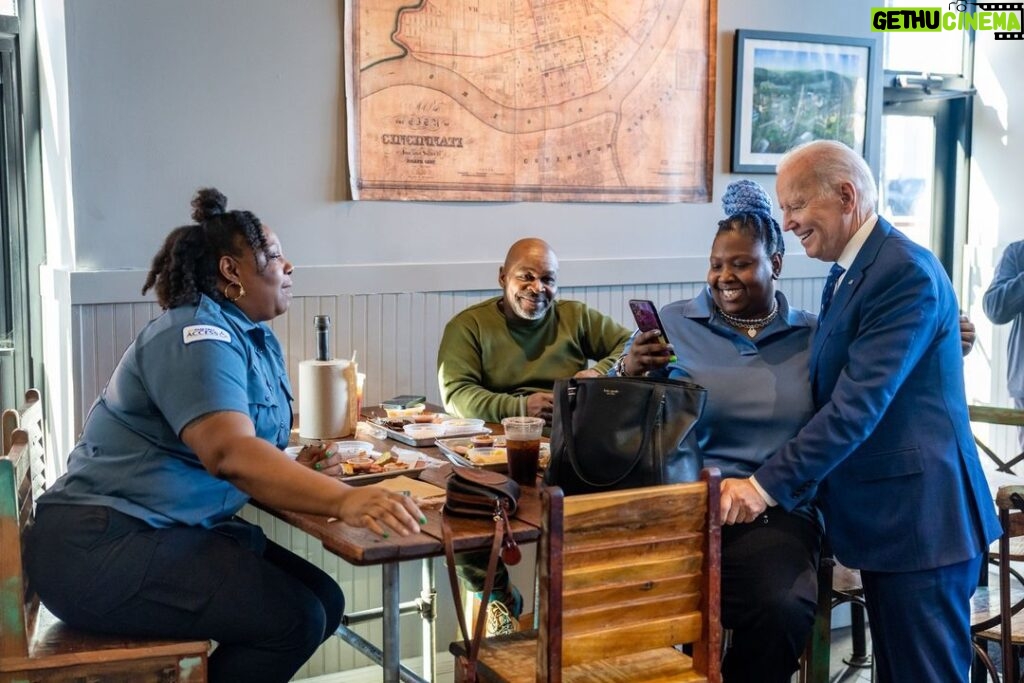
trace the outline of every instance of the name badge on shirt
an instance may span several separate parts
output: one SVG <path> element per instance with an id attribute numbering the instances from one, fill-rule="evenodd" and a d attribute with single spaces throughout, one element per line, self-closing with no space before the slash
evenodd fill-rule
<path id="1" fill-rule="evenodd" d="M 188 344 L 199 341 L 210 340 L 230 343 L 231 339 L 230 334 L 222 328 L 210 325 L 190 325 L 182 329 L 184 344 Z"/>

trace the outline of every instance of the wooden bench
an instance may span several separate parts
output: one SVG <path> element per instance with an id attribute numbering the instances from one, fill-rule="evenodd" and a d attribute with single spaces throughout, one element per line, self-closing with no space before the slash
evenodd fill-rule
<path id="1" fill-rule="evenodd" d="M 10 433 L 10 451 L 0 458 L 0 683 L 180 683 L 202 683 L 206 681 L 209 641 L 182 641 L 139 639 L 84 632 L 71 628 L 52 615 L 40 602 L 23 571 L 22 552 L 23 533 L 33 517 L 34 507 L 32 472 L 41 471 L 43 452 L 27 429 L 17 428 Z"/>
<path id="2" fill-rule="evenodd" d="M 513 683 L 559 683 L 683 681 L 690 683 L 721 683 L 719 477 L 706 469 L 701 482 L 563 497 L 560 488 L 543 490 L 544 517 L 539 556 L 539 629 L 486 639 L 481 645 L 478 666 L 479 680 Z M 465 655 L 462 641 L 451 645 L 453 655 Z M 684 654 L 679 645 L 690 645 L 690 654 Z M 456 667 L 456 682 L 462 672 Z"/>

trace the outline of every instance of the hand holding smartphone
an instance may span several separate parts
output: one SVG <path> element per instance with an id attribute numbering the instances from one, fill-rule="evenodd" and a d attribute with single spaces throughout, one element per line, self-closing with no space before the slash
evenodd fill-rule
<path id="1" fill-rule="evenodd" d="M 671 348 L 657 309 L 652 301 L 646 300 L 633 299 L 628 302 L 639 330 L 645 332 L 652 330 L 657 330 L 659 334 L 658 341 L 662 344 Z M 665 361 L 655 363 L 655 367 L 662 367 L 666 363 L 677 362 L 677 357 L 673 352 Z"/>
<path id="2" fill-rule="evenodd" d="M 668 340 L 656 308 L 653 302 L 649 300 L 630 299 L 629 305 L 639 330 L 645 332 L 652 330 L 658 330 L 660 334 L 659 341 L 663 344 L 668 345 Z"/>

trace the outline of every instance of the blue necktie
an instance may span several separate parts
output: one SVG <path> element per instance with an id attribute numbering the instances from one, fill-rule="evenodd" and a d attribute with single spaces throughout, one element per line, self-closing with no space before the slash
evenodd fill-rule
<path id="1" fill-rule="evenodd" d="M 833 298 L 837 282 L 846 270 L 836 262 L 831 268 L 822 293 L 821 302 L 821 306 L 819 314 L 819 319 L 823 318 L 827 312 Z"/>

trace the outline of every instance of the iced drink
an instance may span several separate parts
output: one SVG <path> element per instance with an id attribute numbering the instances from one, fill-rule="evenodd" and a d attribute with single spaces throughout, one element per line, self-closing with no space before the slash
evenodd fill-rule
<path id="1" fill-rule="evenodd" d="M 505 433 L 509 476 L 520 485 L 535 486 L 536 482 L 539 458 L 540 439 L 545 422 L 542 418 L 526 417 L 511 417 L 501 420 Z"/>

